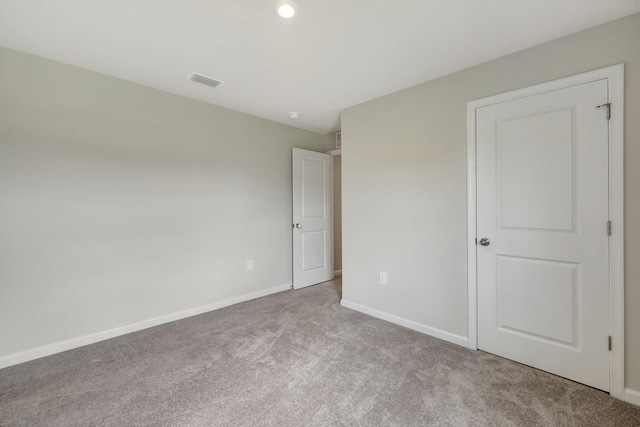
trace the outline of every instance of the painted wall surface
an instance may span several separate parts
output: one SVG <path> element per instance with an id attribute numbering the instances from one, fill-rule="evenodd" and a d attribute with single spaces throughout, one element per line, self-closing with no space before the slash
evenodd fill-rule
<path id="1" fill-rule="evenodd" d="M 334 223 L 334 270 L 337 271 L 342 270 L 342 221 L 341 217 L 342 211 L 341 176 L 341 155 L 333 156 L 333 201 Z"/>
<path id="2" fill-rule="evenodd" d="M 343 161 L 343 298 L 348 301 L 459 336 L 467 337 L 466 224 L 466 149 L 467 145 L 466 106 L 469 101 L 620 63 L 625 63 L 625 250 L 626 270 L 625 295 L 626 387 L 640 391 L 640 303 L 640 208 L 637 187 L 640 182 L 640 18 L 637 14 L 473 67 L 349 109 L 342 113 Z M 380 270 L 389 272 L 389 286 L 378 285 Z"/>
<path id="3" fill-rule="evenodd" d="M 333 147 L 333 135 L 323 136 L 188 99 L 30 55 L 0 48 L 0 358 L 6 355 L 271 288 L 292 283 L 291 198 L 291 150 L 293 146 L 323 152 Z M 250 258 L 255 260 L 255 270 L 246 271 L 245 262 Z"/>

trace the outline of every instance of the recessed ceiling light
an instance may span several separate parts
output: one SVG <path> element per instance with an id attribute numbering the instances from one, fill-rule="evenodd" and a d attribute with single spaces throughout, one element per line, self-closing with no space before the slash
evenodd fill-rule
<path id="1" fill-rule="evenodd" d="M 297 10 L 297 6 L 293 1 L 289 0 L 281 0 L 276 3 L 275 10 L 278 15 L 283 18 L 287 19 L 292 18 L 295 14 Z"/>
<path id="2" fill-rule="evenodd" d="M 289 118 L 295 120 L 299 118 L 300 116 L 301 115 L 297 112 L 290 112 L 289 114 Z"/>

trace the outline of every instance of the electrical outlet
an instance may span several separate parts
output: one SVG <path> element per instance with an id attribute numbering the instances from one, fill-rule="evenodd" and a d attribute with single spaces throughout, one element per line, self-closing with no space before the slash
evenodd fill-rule
<path id="1" fill-rule="evenodd" d="M 383 285 L 388 285 L 388 272 L 382 272 L 381 270 L 380 275 L 380 284 Z"/>
<path id="2" fill-rule="evenodd" d="M 248 259 L 246 262 L 246 269 L 249 270 L 253 270 L 254 268 L 254 260 L 252 259 Z"/>

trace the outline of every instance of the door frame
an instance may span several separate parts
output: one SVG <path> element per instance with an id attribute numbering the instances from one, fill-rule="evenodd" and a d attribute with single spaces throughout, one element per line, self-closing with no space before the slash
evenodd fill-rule
<path id="1" fill-rule="evenodd" d="M 336 253 L 335 248 L 335 194 L 334 190 L 335 166 L 335 158 L 342 155 L 341 148 L 337 149 L 333 149 L 325 152 L 331 156 L 331 220 L 333 245 L 332 258 L 332 280 L 334 280 L 336 276 L 342 276 L 342 268 L 339 270 L 335 270 L 336 266 L 336 261 L 335 257 Z"/>
<path id="2" fill-rule="evenodd" d="M 483 107 L 608 78 L 609 101 L 611 105 L 611 116 L 609 124 L 609 219 L 612 223 L 612 233 L 609 237 L 610 319 L 610 334 L 612 338 L 612 347 L 610 361 L 610 395 L 624 400 L 624 217 L 623 213 L 624 199 L 623 173 L 624 157 L 623 143 L 624 105 L 624 63 L 525 88 L 473 101 L 467 102 L 467 215 L 468 221 L 467 232 L 468 336 L 468 348 L 478 350 L 477 314 L 477 231 L 476 134 L 476 109 Z"/>

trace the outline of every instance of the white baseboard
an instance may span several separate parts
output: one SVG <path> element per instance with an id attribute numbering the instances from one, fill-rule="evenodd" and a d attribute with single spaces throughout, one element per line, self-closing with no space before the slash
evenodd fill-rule
<path id="1" fill-rule="evenodd" d="M 201 314 L 261 297 L 291 289 L 291 284 L 287 284 L 235 297 L 210 304 L 150 319 L 124 326 L 51 344 L 38 347 L 0 357 L 0 369 L 58 353 L 109 339 L 163 324 Z"/>
<path id="2" fill-rule="evenodd" d="M 468 347 L 468 338 L 453 334 L 436 328 L 409 320 L 390 314 L 386 313 L 358 304 L 342 299 L 340 305 L 380 319 L 435 337 L 446 341 L 466 347 Z"/>
<path id="3" fill-rule="evenodd" d="M 342 274 L 342 269 L 334 271 L 334 276 L 341 276 Z"/>
<path id="4" fill-rule="evenodd" d="M 632 389 L 626 388 L 624 392 L 624 400 L 629 403 L 634 405 L 640 407 L 640 392 Z"/>

